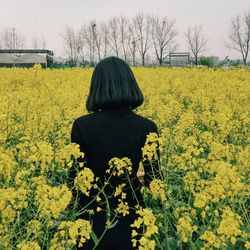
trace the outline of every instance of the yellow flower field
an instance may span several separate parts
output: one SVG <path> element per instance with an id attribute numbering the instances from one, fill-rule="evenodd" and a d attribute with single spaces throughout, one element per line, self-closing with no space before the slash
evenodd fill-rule
<path id="1" fill-rule="evenodd" d="M 132 68 L 146 101 L 134 112 L 151 119 L 158 125 L 159 139 L 154 134 L 148 136 L 147 142 L 142 150 L 149 159 L 154 157 L 156 141 L 159 140 L 161 173 L 150 183 L 149 188 L 142 188 L 147 208 L 138 208 L 138 218 L 131 226 L 132 231 L 131 240 L 136 249 L 250 249 L 250 112 L 250 71 L 244 68 L 230 69 L 166 68 Z M 94 69 L 42 69 L 37 65 L 30 69 L 0 69 L 0 246 L 0 250 L 75 249 L 76 245 L 82 246 L 93 236 L 90 222 L 82 219 L 74 220 L 75 210 L 70 211 L 69 206 L 72 199 L 72 192 L 67 186 L 68 171 L 73 163 L 71 155 L 78 157 L 83 155 L 79 150 L 78 145 L 70 143 L 70 133 L 73 120 L 78 117 L 87 113 L 85 106 L 91 75 Z M 82 168 L 75 180 L 75 186 L 87 196 L 90 188 L 97 188 L 96 180 L 89 168 Z M 120 185 L 115 193 L 120 202 L 116 212 L 129 217 L 126 195 Z M 112 159 L 117 168 L 117 175 L 126 174 L 131 171 L 130 159 Z M 139 235 L 138 228 L 143 228 L 143 234 Z M 107 221 L 107 225 L 115 226 L 112 221 Z M 101 211 L 99 207 L 93 212 Z"/>

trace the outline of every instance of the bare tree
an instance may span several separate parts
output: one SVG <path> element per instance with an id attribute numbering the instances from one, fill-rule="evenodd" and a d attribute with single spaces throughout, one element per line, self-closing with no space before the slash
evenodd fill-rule
<path id="1" fill-rule="evenodd" d="M 120 40 L 120 41 L 122 49 L 123 57 L 125 61 L 128 61 L 129 46 L 131 41 L 131 34 L 129 30 L 129 21 L 126 17 L 122 16 L 120 16 L 119 21 Z"/>
<path id="2" fill-rule="evenodd" d="M 24 48 L 25 43 L 25 39 L 24 36 L 13 27 L 14 28 L 5 28 L 1 33 L 0 40 L 2 40 L 1 44 L 4 49 L 20 49 Z"/>
<path id="3" fill-rule="evenodd" d="M 35 49 L 45 49 L 46 47 L 46 40 L 44 38 L 40 39 L 36 37 L 35 36 L 32 40 L 32 48 Z"/>
<path id="4" fill-rule="evenodd" d="M 133 66 L 136 66 L 136 53 L 137 49 L 136 51 L 137 46 L 136 45 L 140 39 L 136 38 L 136 36 L 134 32 L 133 26 L 131 25 L 129 25 L 129 31 L 131 39 L 131 42 L 129 44 L 129 50 L 132 57 L 132 60 Z"/>
<path id="5" fill-rule="evenodd" d="M 67 25 L 66 25 L 64 30 L 61 36 L 63 38 L 64 46 L 66 50 L 66 53 L 69 59 L 69 62 L 70 66 L 76 66 L 78 61 L 78 54 L 77 37 L 78 39 L 77 34 L 72 28 Z"/>
<path id="6" fill-rule="evenodd" d="M 80 30 L 78 32 L 77 31 L 75 36 L 76 50 L 77 48 L 78 59 L 79 63 L 83 63 L 85 60 L 85 42 L 84 31 L 83 33 L 81 27 Z"/>
<path id="7" fill-rule="evenodd" d="M 44 49 L 46 48 L 47 44 L 47 43 L 44 37 L 42 39 L 41 37 L 40 44 L 41 48 Z"/>
<path id="8" fill-rule="evenodd" d="M 102 33 L 102 27 L 100 23 L 96 23 L 94 20 L 93 25 L 93 30 L 92 28 L 94 42 L 96 47 L 98 58 L 99 62 L 100 61 L 102 56 L 101 55 L 103 41 L 103 37 L 105 34 L 106 33 Z"/>
<path id="9" fill-rule="evenodd" d="M 229 31 L 229 41 L 230 42 L 226 43 L 226 47 L 233 49 L 241 53 L 244 65 L 246 65 L 250 46 L 250 11 L 246 13 L 245 14 L 242 18 L 238 15 L 231 20 Z"/>
<path id="10" fill-rule="evenodd" d="M 117 57 L 119 57 L 121 46 L 120 40 L 119 25 L 119 21 L 118 17 L 114 17 L 110 19 L 108 23 L 109 27 L 109 37 L 108 42 L 109 40 L 109 46 L 110 46 L 112 51 L 114 52 Z"/>
<path id="11" fill-rule="evenodd" d="M 39 43 L 38 38 L 34 37 L 32 40 L 32 45 L 30 46 L 34 49 L 38 49 L 39 45 L 38 46 Z"/>
<path id="12" fill-rule="evenodd" d="M 90 63 L 93 64 L 94 64 L 95 60 L 96 44 L 96 22 L 95 20 L 91 20 L 87 25 L 82 25 L 81 30 L 81 32 L 85 40 L 88 47 L 89 59 Z"/>
<path id="13" fill-rule="evenodd" d="M 166 17 L 159 18 L 158 16 L 154 16 L 153 18 L 152 16 L 152 30 L 151 34 L 154 47 L 157 59 L 161 66 L 163 62 L 169 54 L 171 52 L 175 51 L 178 45 L 174 42 L 174 38 L 177 36 L 177 32 L 175 29 L 174 24 L 175 26 L 175 20 L 171 20 Z"/>
<path id="14" fill-rule="evenodd" d="M 187 40 L 188 45 L 191 51 L 195 58 L 195 63 L 197 66 L 198 62 L 198 56 L 200 53 L 201 52 L 205 50 L 208 40 L 205 38 L 202 32 L 203 32 L 203 26 L 201 25 L 197 26 L 197 25 L 193 26 L 188 26 L 188 27 L 184 33 L 185 36 Z"/>
<path id="15" fill-rule="evenodd" d="M 139 42 L 139 45 L 138 50 L 140 54 L 143 67 L 145 64 L 145 57 L 147 52 L 150 45 L 150 38 L 151 18 L 148 14 L 146 17 L 143 13 L 138 13 L 133 19 L 133 31 Z"/>
<path id="16" fill-rule="evenodd" d="M 107 56 L 109 52 L 109 31 L 107 23 L 101 23 L 100 26 L 101 26 L 100 29 L 102 31 L 100 31 L 102 35 L 102 53 L 104 58 L 107 57 Z"/>

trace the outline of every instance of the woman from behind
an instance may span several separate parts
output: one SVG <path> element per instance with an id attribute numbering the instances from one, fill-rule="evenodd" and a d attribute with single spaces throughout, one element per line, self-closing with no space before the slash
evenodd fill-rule
<path id="1" fill-rule="evenodd" d="M 107 185 L 104 190 L 108 198 L 108 204 L 111 211 L 115 211 L 118 205 L 118 199 L 114 195 L 116 188 L 124 184 L 123 190 L 127 190 L 124 201 L 129 205 L 129 214 L 124 215 L 118 214 L 118 223 L 112 228 L 106 231 L 97 247 L 94 247 L 94 241 L 91 239 L 79 249 L 124 250 L 134 249 L 131 242 L 131 225 L 137 217 L 135 210 L 136 205 L 144 207 L 143 197 L 140 191 L 142 184 L 148 186 L 151 179 L 152 164 L 143 163 L 145 176 L 142 181 L 143 174 L 138 172 L 139 165 L 142 160 L 142 149 L 149 133 L 158 133 L 156 124 L 152 121 L 135 113 L 133 110 L 143 104 L 144 98 L 132 71 L 126 62 L 116 57 L 107 57 L 99 62 L 96 66 L 92 75 L 89 94 L 86 103 L 86 107 L 89 113 L 76 118 L 73 123 L 71 133 L 71 142 L 79 144 L 81 152 L 84 152 L 84 159 L 78 159 L 78 162 L 84 162 L 84 166 L 90 168 L 98 179 L 99 183 L 103 185 L 108 178 L 107 170 L 110 165 L 110 160 L 113 158 L 125 160 L 132 167 L 129 177 L 130 181 L 126 181 L 120 176 L 113 176 L 110 180 L 110 185 Z M 90 202 L 97 194 L 98 190 L 92 189 L 89 196 L 80 193 L 77 197 L 77 202 L 80 208 L 84 207 L 89 204 L 87 208 L 95 211 L 91 217 L 86 213 L 80 215 L 79 218 L 87 219 L 91 221 L 93 230 L 97 237 L 100 238 L 105 228 L 107 217 L 106 211 L 107 207 L 107 202 L 102 205 L 97 200 Z M 70 171 L 70 187 L 74 190 L 73 183 L 77 173 L 75 168 Z M 153 164 L 155 172 L 159 171 L 158 161 Z M 99 195 L 103 201 L 106 198 Z M 100 211 L 96 211 L 98 206 Z"/>

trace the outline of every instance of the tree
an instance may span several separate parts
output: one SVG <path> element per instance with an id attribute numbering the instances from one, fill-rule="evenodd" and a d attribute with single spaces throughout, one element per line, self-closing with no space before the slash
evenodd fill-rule
<path id="1" fill-rule="evenodd" d="M 176 21 L 172 20 L 171 20 L 166 17 L 162 17 L 161 19 L 157 16 L 153 16 L 152 19 L 152 30 L 151 34 L 154 47 L 157 59 L 160 65 L 162 65 L 163 61 L 165 60 L 169 53 L 169 52 L 173 52 L 177 49 L 177 45 L 178 44 L 174 43 L 174 39 L 177 35 L 177 31 L 176 31 L 174 26 Z"/>
<path id="2" fill-rule="evenodd" d="M 99 24 L 96 23 L 96 21 L 93 25 L 93 30 L 92 28 L 93 34 L 93 36 L 95 44 L 97 49 L 98 59 L 100 62 L 101 58 L 101 50 L 103 42 L 103 35 L 104 35 L 106 34 L 102 33 L 102 26 Z"/>
<path id="3" fill-rule="evenodd" d="M 214 62 L 212 58 L 210 57 L 201 56 L 199 60 L 199 65 L 201 65 L 210 67 L 214 66 Z"/>
<path id="4" fill-rule="evenodd" d="M 114 52 L 117 57 L 119 57 L 120 50 L 121 44 L 120 37 L 119 23 L 119 19 L 116 17 L 114 17 L 110 19 L 108 23 L 109 27 L 109 37 L 108 41 L 112 51 Z"/>
<path id="5" fill-rule="evenodd" d="M 146 54 L 150 45 L 150 37 L 151 19 L 150 15 L 145 16 L 143 13 L 138 13 L 133 19 L 133 33 L 134 33 L 139 44 L 138 49 L 139 53 L 141 57 L 142 64 L 144 67 L 145 63 L 145 60 Z"/>
<path id="6" fill-rule="evenodd" d="M 228 39 L 229 39 L 228 43 L 226 43 L 226 47 L 231 48 L 241 53 L 244 65 L 246 65 L 249 51 L 250 43 L 250 11 L 249 11 L 241 18 L 238 14 L 236 17 L 232 18 L 229 29 L 229 35 Z"/>
<path id="7" fill-rule="evenodd" d="M 120 41 L 122 49 L 123 57 L 125 61 L 128 61 L 128 55 L 129 47 L 131 39 L 131 34 L 129 28 L 129 20 L 123 16 L 120 16 L 118 26 L 119 26 L 120 36 Z"/>
<path id="8" fill-rule="evenodd" d="M 89 60 L 91 64 L 94 64 L 95 62 L 96 43 L 97 39 L 96 34 L 96 22 L 95 20 L 91 20 L 87 25 L 82 25 L 81 29 L 81 33 L 85 40 L 87 45 L 88 45 L 89 56 Z M 98 53 L 100 53 L 100 50 L 98 50 Z M 100 57 L 100 54 L 99 55 Z"/>
<path id="9" fill-rule="evenodd" d="M 4 49 L 20 49 L 24 48 L 25 44 L 25 40 L 24 36 L 13 27 L 14 28 L 6 28 L 1 32 L 0 39 L 2 41 L 1 43 L 1 47 Z"/>
<path id="10" fill-rule="evenodd" d="M 84 32 L 83 34 L 81 27 L 77 33 L 76 40 L 77 48 L 78 56 L 79 60 L 78 58 L 80 64 L 85 63 L 85 41 Z"/>
<path id="11" fill-rule="evenodd" d="M 34 49 L 38 49 L 39 47 L 39 43 L 38 38 L 34 37 L 32 40 L 32 46 L 30 46 Z"/>
<path id="12" fill-rule="evenodd" d="M 35 36 L 32 40 L 32 48 L 35 49 L 45 49 L 46 47 L 46 40 L 44 38 L 40 39 L 36 37 Z"/>
<path id="13" fill-rule="evenodd" d="M 195 63 L 197 66 L 198 62 L 198 56 L 200 53 L 201 52 L 205 50 L 208 40 L 205 38 L 202 32 L 203 32 L 203 27 L 202 25 L 196 26 L 189 26 L 188 27 L 184 33 L 188 43 L 188 45 L 191 51 L 195 58 Z"/>
<path id="14" fill-rule="evenodd" d="M 129 52 L 130 52 L 132 56 L 132 60 L 133 66 L 136 66 L 136 51 L 137 45 L 136 47 L 137 42 L 141 39 L 137 39 L 134 32 L 133 27 L 132 25 L 129 25 L 129 31 L 131 39 L 131 42 L 129 44 Z"/>
<path id="15" fill-rule="evenodd" d="M 109 52 L 109 31 L 107 23 L 102 23 L 100 24 L 101 28 L 100 26 L 102 37 L 102 53 L 104 58 L 106 58 Z"/>
<path id="16" fill-rule="evenodd" d="M 104 38 L 107 34 L 107 33 L 104 29 L 104 27 L 102 23 L 97 23 L 95 19 L 94 19 L 92 20 L 91 20 L 85 29 L 84 33 L 85 39 L 88 45 L 90 53 L 90 62 L 93 62 L 94 64 L 95 58 L 95 52 L 97 52 L 97 58 L 100 62 L 102 55 L 102 46 Z"/>
<path id="17" fill-rule="evenodd" d="M 70 66 L 76 66 L 78 61 L 78 36 L 76 32 L 70 27 L 67 24 L 61 36 L 63 38 L 64 46 L 66 50 L 66 53 L 69 59 L 69 62 Z"/>

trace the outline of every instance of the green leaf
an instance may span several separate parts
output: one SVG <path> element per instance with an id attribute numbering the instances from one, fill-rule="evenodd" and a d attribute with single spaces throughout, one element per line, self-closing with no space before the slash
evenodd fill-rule
<path id="1" fill-rule="evenodd" d="M 120 220 L 116 220 L 114 223 L 106 227 L 109 229 L 113 228 L 119 221 Z"/>
<path id="2" fill-rule="evenodd" d="M 164 248 L 164 249 L 175 250 L 177 249 L 177 240 L 173 237 L 168 237 L 164 239 L 164 244 L 163 242 Z"/>
<path id="3" fill-rule="evenodd" d="M 200 240 L 198 240 L 195 245 L 196 245 L 197 249 L 201 249 L 203 245 L 203 242 Z"/>
<path id="4" fill-rule="evenodd" d="M 244 226 L 242 229 L 248 233 L 250 233 L 250 226 Z"/>
<path id="5" fill-rule="evenodd" d="M 99 240 L 95 233 L 92 231 L 91 236 L 91 237 L 93 240 L 95 244 L 95 246 L 98 245 L 99 241 Z"/>

